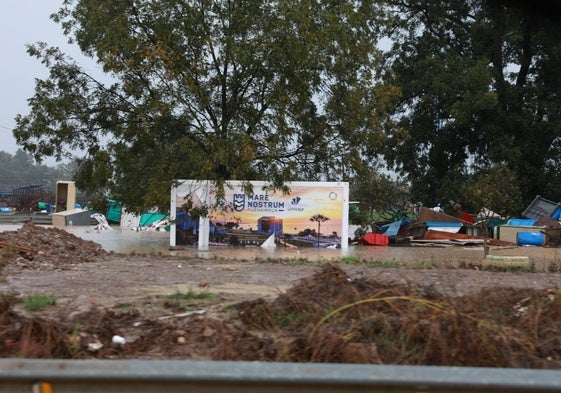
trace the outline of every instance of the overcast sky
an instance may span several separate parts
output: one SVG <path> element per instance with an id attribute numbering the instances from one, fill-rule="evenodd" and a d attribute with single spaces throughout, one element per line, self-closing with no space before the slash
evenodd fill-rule
<path id="1" fill-rule="evenodd" d="M 26 115 L 30 112 L 26 101 L 33 96 L 36 78 L 44 78 L 48 77 L 48 72 L 39 60 L 28 55 L 26 51 L 26 45 L 40 41 L 44 41 L 51 46 L 57 46 L 74 57 L 79 56 L 79 50 L 74 47 L 69 46 L 60 26 L 50 19 L 49 15 L 58 10 L 62 4 L 62 0 L 3 0 L 0 21 L 0 30 L 2 54 L 0 64 L 0 84 L 1 88 L 0 101 L 0 150 L 11 154 L 15 153 L 18 148 L 12 135 L 12 130 L 15 126 L 15 118 L 17 114 Z M 55 162 L 47 161 L 49 165 Z"/>

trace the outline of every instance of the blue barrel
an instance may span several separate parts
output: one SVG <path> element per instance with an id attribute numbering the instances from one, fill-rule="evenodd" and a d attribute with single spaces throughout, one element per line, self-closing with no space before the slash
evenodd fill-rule
<path id="1" fill-rule="evenodd" d="M 538 232 L 517 232 L 517 245 L 530 245 L 543 246 L 545 242 L 545 234 Z"/>

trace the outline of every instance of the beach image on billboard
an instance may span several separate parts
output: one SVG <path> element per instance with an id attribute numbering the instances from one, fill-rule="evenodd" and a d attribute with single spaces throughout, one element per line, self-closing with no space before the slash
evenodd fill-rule
<path id="1" fill-rule="evenodd" d="M 199 221 L 203 214 L 209 221 L 209 241 L 216 244 L 261 246 L 266 241 L 275 241 L 277 245 L 289 247 L 341 247 L 343 236 L 347 235 L 348 201 L 348 183 L 340 182 L 297 182 L 287 183 L 288 192 L 272 189 L 264 182 L 251 182 L 251 187 L 247 188 L 247 182 L 228 182 L 221 193 L 211 182 L 189 180 L 181 181 L 172 191 L 172 209 L 175 213 L 176 231 L 176 244 L 193 244 L 199 236 Z"/>

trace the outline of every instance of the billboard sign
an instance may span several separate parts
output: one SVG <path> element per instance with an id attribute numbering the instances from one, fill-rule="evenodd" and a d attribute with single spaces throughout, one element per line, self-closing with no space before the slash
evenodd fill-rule
<path id="1" fill-rule="evenodd" d="M 212 181 L 181 180 L 171 193 L 171 213 L 172 223 L 170 245 L 175 246 L 181 243 L 187 244 L 197 241 L 201 249 L 213 242 L 232 244 L 261 245 L 272 236 L 279 243 L 288 247 L 319 247 L 346 248 L 348 244 L 348 182 L 286 182 L 289 191 L 272 190 L 265 181 L 251 181 L 251 192 L 247 186 L 248 182 L 232 181 L 226 183 L 223 193 L 219 193 Z M 195 213 L 205 212 L 200 218 Z"/>

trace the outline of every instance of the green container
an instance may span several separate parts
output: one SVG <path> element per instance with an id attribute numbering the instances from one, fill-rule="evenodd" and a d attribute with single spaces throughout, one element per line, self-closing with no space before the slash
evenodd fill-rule
<path id="1" fill-rule="evenodd" d="M 109 205 L 108 210 L 106 216 L 107 220 L 111 222 L 120 223 L 121 218 L 122 204 L 123 203 L 112 200 L 108 200 Z"/>

